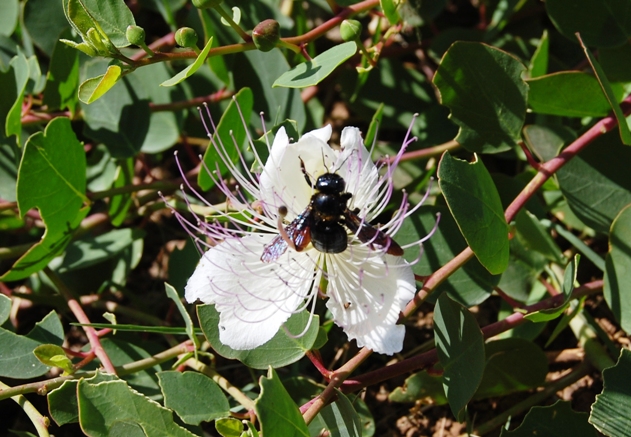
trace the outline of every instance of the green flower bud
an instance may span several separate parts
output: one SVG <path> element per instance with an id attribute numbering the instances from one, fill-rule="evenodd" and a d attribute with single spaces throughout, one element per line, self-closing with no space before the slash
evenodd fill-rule
<path id="1" fill-rule="evenodd" d="M 263 52 L 267 52 L 273 49 L 280 39 L 280 27 L 278 22 L 272 19 L 268 19 L 259 23 L 254 29 L 252 33 L 252 38 L 257 49 Z"/>
<path id="2" fill-rule="evenodd" d="M 91 45 L 95 49 L 100 56 L 106 56 L 110 53 L 105 43 L 103 38 L 96 28 L 90 28 L 86 34 L 87 43 Z"/>
<path id="3" fill-rule="evenodd" d="M 188 27 L 184 27 L 177 30 L 175 34 L 175 40 L 178 45 L 182 47 L 191 48 L 197 48 L 198 37 L 194 29 Z"/>
<path id="4" fill-rule="evenodd" d="M 362 30 L 362 26 L 360 22 L 356 20 L 345 20 L 341 23 L 340 30 L 341 38 L 345 41 L 354 41 L 358 40 L 361 34 Z"/>
<path id="5" fill-rule="evenodd" d="M 146 37 L 144 29 L 142 27 L 135 25 L 129 25 L 126 30 L 126 37 L 130 44 L 139 46 L 143 46 L 145 42 L 145 37 Z"/>
<path id="6" fill-rule="evenodd" d="M 193 5 L 197 8 L 200 9 L 204 9 L 208 8 L 215 7 L 221 4 L 223 0 L 192 0 Z"/>

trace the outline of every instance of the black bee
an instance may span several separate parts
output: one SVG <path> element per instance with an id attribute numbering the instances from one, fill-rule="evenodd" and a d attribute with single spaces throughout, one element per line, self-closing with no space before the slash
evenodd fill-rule
<path id="1" fill-rule="evenodd" d="M 387 248 L 387 253 L 392 255 L 399 256 L 403 255 L 403 250 L 394 240 L 378 229 L 363 221 L 357 214 L 358 210 L 352 211 L 346 205 L 352 194 L 344 191 L 346 185 L 344 179 L 340 175 L 328 172 L 318 177 L 314 185 L 307 174 L 304 165 L 301 159 L 301 167 L 307 183 L 316 191 L 305 210 L 300 214 L 288 225 L 284 229 L 286 236 L 278 235 L 266 246 L 260 259 L 264 262 L 271 262 L 277 259 L 287 250 L 288 244 L 287 239 L 291 241 L 298 252 L 304 250 L 310 242 L 319 251 L 325 253 L 340 253 L 347 249 L 348 241 L 348 234 L 344 225 L 363 242 Z M 282 206 L 279 210 L 282 216 L 286 212 L 286 208 Z"/>

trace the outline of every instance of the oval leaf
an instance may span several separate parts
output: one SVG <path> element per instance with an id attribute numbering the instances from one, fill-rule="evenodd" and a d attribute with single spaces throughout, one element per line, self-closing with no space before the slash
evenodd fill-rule
<path id="1" fill-rule="evenodd" d="M 352 56 L 357 52 L 357 46 L 355 42 L 347 42 L 336 46 L 322 53 L 311 60 L 298 65 L 282 75 L 274 82 L 273 87 L 304 88 L 304 87 L 316 85 L 330 74 L 341 64 Z"/>
<path id="2" fill-rule="evenodd" d="M 615 318 L 626 332 L 631 332 L 631 296 L 628 289 L 628 284 L 631 284 L 631 205 L 623 209 L 613 223 L 609 237 L 609 251 L 606 258 L 605 268 L 604 289 L 604 296 Z"/>
<path id="3" fill-rule="evenodd" d="M 68 373 L 72 373 L 73 367 L 71 360 L 66 355 L 63 348 L 61 346 L 50 344 L 43 344 L 35 348 L 33 352 L 38 360 L 47 366 L 56 367 L 60 368 Z"/>
<path id="4" fill-rule="evenodd" d="M 625 145 L 631 145 L 631 132 L 625 116 L 617 100 L 611 85 L 601 67 L 583 41 L 580 35 L 577 33 L 577 37 L 595 74 L 604 94 L 610 105 L 618 122 L 618 128 L 620 137 Z"/>
<path id="5" fill-rule="evenodd" d="M 283 327 L 270 341 L 255 349 L 249 350 L 235 350 L 225 345 L 220 342 L 218 329 L 219 319 L 219 313 L 215 310 L 214 305 L 197 305 L 197 311 L 201 328 L 210 344 L 217 353 L 226 358 L 239 360 L 248 366 L 257 369 L 265 369 L 271 366 L 275 368 L 284 366 L 297 361 L 302 358 L 307 350 L 311 349 L 318 335 L 319 319 L 318 315 L 314 316 L 306 333 L 300 337 L 289 336 Z M 309 322 L 309 314 L 306 310 L 292 315 L 285 324 L 285 328 L 292 334 L 297 334 L 302 332 Z"/>
<path id="6" fill-rule="evenodd" d="M 268 376 L 260 378 L 261 395 L 256 399 L 255 408 L 258 417 L 261 423 L 261 430 L 263 435 L 294 436 L 302 436 L 309 437 L 310 433 L 298 408 L 291 398 L 289 394 L 282 384 L 276 372 L 270 367 L 268 371 Z"/>
<path id="7" fill-rule="evenodd" d="M 218 385 L 210 378 L 202 373 L 194 372 L 165 371 L 157 374 L 162 392 L 164 396 L 164 406 L 174 410 L 183 421 L 188 424 L 197 425 L 203 421 L 210 421 L 230 415 L 230 407 L 227 399 Z"/>
<path id="8" fill-rule="evenodd" d="M 631 410 L 631 384 L 629 384 L 629 376 L 631 373 L 631 351 L 622 348 L 619 359 L 615 366 L 604 370 L 603 375 L 604 385 L 602 393 L 596 396 L 596 401 L 592 406 L 589 422 L 595 426 L 599 431 L 608 436 L 619 436 L 628 435 L 628 431 L 630 426 Z"/>
<path id="9" fill-rule="evenodd" d="M 622 209 L 631 202 L 631 175 L 628 164 L 631 160 L 631 148 L 622 146 L 618 133 L 614 131 L 598 136 L 592 143 L 564 166 L 557 173 L 557 177 L 561 190 L 572 210 L 581 221 L 598 232 L 608 233 L 612 222 Z"/>
<path id="10" fill-rule="evenodd" d="M 625 0 L 604 0 L 596 2 L 589 0 L 547 0 L 545 4 L 549 17 L 560 32 L 572 41 L 576 41 L 575 33 L 580 32 L 586 44 L 591 46 L 606 47 L 618 46 L 624 44 L 631 35 L 631 20 L 629 20 L 629 2 Z"/>
<path id="11" fill-rule="evenodd" d="M 588 417 L 587 413 L 580 413 L 572 410 L 570 402 L 558 401 L 554 404 L 546 407 L 534 407 L 529 411 L 521 425 L 517 429 L 510 431 L 503 429 L 500 435 L 502 437 L 529 437 L 533 436 L 544 437 L 572 436 L 593 437 L 597 436 L 596 430 L 587 422 Z"/>
<path id="12" fill-rule="evenodd" d="M 173 77 L 161 83 L 160 86 L 170 87 L 175 85 L 183 81 L 187 78 L 194 74 L 204 63 L 212 46 L 213 38 L 211 37 L 207 42 L 203 50 L 199 54 L 193 63 L 188 66 Z"/>
<path id="13" fill-rule="evenodd" d="M 121 435 L 130 436 L 130 434 L 150 436 L 155 435 L 167 435 L 175 437 L 194 437 L 195 435 L 175 422 L 171 411 L 130 388 L 125 381 L 119 380 L 104 382 L 94 385 L 87 380 L 83 379 L 78 383 L 77 391 L 80 427 L 87 435 L 94 436 Z M 124 429 L 120 429 L 121 425 L 124 425 Z"/>
<path id="14" fill-rule="evenodd" d="M 72 237 L 72 233 L 89 211 L 88 207 L 82 208 L 83 203 L 88 201 L 85 195 L 86 179 L 86 159 L 82 144 L 78 141 L 68 118 L 58 117 L 51 121 L 44 132 L 39 132 L 31 136 L 25 146 L 18 174 L 17 193 L 19 210 L 22 216 L 33 208 L 38 208 L 46 226 L 44 237 L 13 265 L 12 269 L 0 278 L 6 281 L 22 279 L 41 269 L 66 247 Z"/>
<path id="15" fill-rule="evenodd" d="M 592 75 L 576 71 L 566 71 L 538 77 L 527 81 L 530 88 L 528 102 L 533 111 L 538 113 L 574 117 L 585 117 L 589 116 L 598 117 L 606 116 L 610 112 L 611 108 L 603 93 L 599 83 Z"/>
<path id="16" fill-rule="evenodd" d="M 232 163 L 236 163 L 239 158 L 240 150 L 236 147 L 242 147 L 247 137 L 246 128 L 242 119 L 241 113 L 247 122 L 253 107 L 253 92 L 248 88 L 243 88 L 236 94 L 224 112 L 218 125 L 211 139 L 211 145 L 207 148 L 203 158 L 206 167 L 212 171 L 218 168 L 219 173 L 223 175 L 227 172 L 228 168 L 224 161 L 226 154 Z M 198 184 L 204 190 L 210 189 L 214 184 L 214 180 L 210 176 L 207 171 L 203 170 L 198 173 Z M 216 149 L 225 150 L 225 153 L 220 154 Z"/>
<path id="17" fill-rule="evenodd" d="M 90 104 L 97 100 L 113 87 L 121 77 L 121 68 L 116 65 L 109 65 L 105 74 L 86 80 L 79 87 L 79 98 L 83 103 Z"/>
<path id="18" fill-rule="evenodd" d="M 440 362 L 444 369 L 443 378 L 443 387 L 453 413 L 461 422 L 463 410 L 476 391 L 482 379 L 485 366 L 485 352 L 483 335 L 472 314 L 465 308 L 451 300 L 446 294 L 442 294 L 438 299 L 434 314 L 434 330 L 436 347 Z"/>
<path id="19" fill-rule="evenodd" d="M 499 195 L 491 177 L 481 161 L 477 159 L 472 163 L 453 158 L 446 152 L 441 159 L 438 172 L 440 188 L 443 192 L 450 210 L 467 242 L 482 265 L 488 269 L 491 274 L 501 274 L 508 266 L 509 256 L 508 226 L 505 220 Z"/>
<path id="20" fill-rule="evenodd" d="M 475 152 L 497 153 L 516 146 L 526 114 L 526 100 L 529 86 L 520 78 L 526 68 L 519 60 L 505 52 L 481 43 L 465 42 L 456 42 L 446 52 L 434 77 L 433 81 L 438 90 L 441 103 L 451 109 L 451 118 L 460 128 L 456 141 L 469 150 Z"/>
<path id="21" fill-rule="evenodd" d="M 406 249 L 404 257 L 412 264 L 415 275 L 428 276 L 451 260 L 468 245 L 460 233 L 457 225 L 446 206 L 422 206 L 417 213 L 405 220 L 402 227 L 397 233 L 397 242 L 402 245 L 415 242 L 429 234 L 435 226 L 438 212 L 441 216 L 439 224 L 429 243 L 424 245 L 422 257 L 416 262 L 419 256 L 419 252 L 416 246 Z M 483 267 L 477 259 L 472 259 L 438 286 L 437 292 L 447 292 L 451 298 L 467 307 L 483 303 L 490 295 L 490 291 L 499 283 L 500 275 L 491 275 L 488 270 Z M 437 297 L 434 292 L 430 297 L 431 302 Z"/>

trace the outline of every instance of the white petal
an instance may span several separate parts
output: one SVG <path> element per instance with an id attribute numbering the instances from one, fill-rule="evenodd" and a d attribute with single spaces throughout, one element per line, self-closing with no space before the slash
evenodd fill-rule
<path id="1" fill-rule="evenodd" d="M 350 246 L 344 253 L 326 256 L 327 269 L 329 276 L 328 297 L 327 306 L 333 315 L 336 324 L 343 328 L 349 339 L 356 339 L 359 347 L 365 346 L 376 352 L 392 355 L 402 349 L 405 332 L 404 326 L 396 324 L 401 310 L 414 296 L 416 290 L 413 272 L 403 258 L 389 255 L 382 256 L 377 252 L 365 247 Z"/>
<path id="2" fill-rule="evenodd" d="M 284 129 L 279 129 L 273 144 L 271 152 L 260 178 L 260 185 L 261 199 L 269 216 L 276 217 L 280 206 L 285 206 L 288 210 L 287 220 L 292 220 L 306 208 L 312 195 L 312 189 L 306 181 L 301 168 L 300 159 L 304 162 L 305 168 L 313 183 L 318 176 L 326 171 L 325 167 L 333 163 L 336 155 L 326 142 L 330 139 L 331 127 L 327 126 L 303 135 L 298 142 L 290 144 Z"/>
<path id="3" fill-rule="evenodd" d="M 264 263 L 260 261 L 263 248 L 274 236 L 273 234 L 256 234 L 237 239 L 226 240 L 205 253 L 185 289 L 186 300 L 192 303 L 198 299 L 205 303 L 214 303 L 216 308 L 220 313 L 219 325 L 221 342 L 237 350 L 247 350 L 255 348 L 267 342 L 276 334 L 280 327 L 296 310 L 310 293 L 315 273 L 314 263 L 311 252 L 299 253 L 288 251 L 274 263 Z"/>
<path id="4" fill-rule="evenodd" d="M 372 161 L 369 151 L 364 145 L 359 129 L 355 127 L 345 127 L 342 132 L 340 144 L 343 150 L 336 163 L 336 172 L 342 176 L 346 182 L 346 191 L 354 195 L 349 202 L 349 209 L 359 208 L 362 211 L 360 215 L 364 216 L 377 199 L 378 192 L 375 188 L 379 178 L 378 170 Z"/>

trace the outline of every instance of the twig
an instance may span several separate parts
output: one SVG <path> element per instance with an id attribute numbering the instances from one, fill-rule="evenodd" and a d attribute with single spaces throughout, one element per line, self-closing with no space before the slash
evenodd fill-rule
<path id="1" fill-rule="evenodd" d="M 13 396 L 12 398 L 25 412 L 35 427 L 37 432 L 40 437 L 49 437 L 48 427 L 50 423 L 48 417 L 42 415 L 22 394 Z M 0 386 L 1 392 L 11 388 L 0 381 Z"/>
<path id="2" fill-rule="evenodd" d="M 68 306 L 80 323 L 85 324 L 91 324 L 90 320 L 79 303 L 74 297 L 58 275 L 48 267 L 44 267 L 44 272 L 56 287 L 62 296 L 66 299 Z M 116 374 L 116 370 L 109 357 L 103 348 L 95 329 L 85 325 L 83 328 L 89 340 L 92 349 L 101 362 L 105 370 L 109 373 Z"/>

